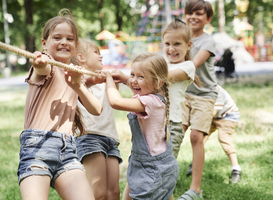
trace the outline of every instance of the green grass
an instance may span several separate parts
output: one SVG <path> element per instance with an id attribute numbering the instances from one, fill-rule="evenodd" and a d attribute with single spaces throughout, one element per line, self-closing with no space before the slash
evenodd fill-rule
<path id="1" fill-rule="evenodd" d="M 225 154 L 220 145 L 217 138 L 217 132 L 212 135 L 205 145 L 205 162 L 202 181 L 203 198 L 209 200 L 260 200 L 269 200 L 273 199 L 273 140 L 273 108 L 272 104 L 273 94 L 273 83 L 266 82 L 260 84 L 248 83 L 223 86 L 232 96 L 239 108 L 241 115 L 240 121 L 233 136 L 233 140 L 236 147 L 238 159 L 243 171 L 242 180 L 239 184 L 232 185 L 228 184 L 230 172 L 230 164 L 228 158 Z M 23 130 L 24 112 L 24 108 L 26 92 L 26 87 L 16 88 L 0 88 L 0 192 L 0 200 L 12 199 L 10 200 L 21 199 L 20 190 L 17 181 L 17 170 L 19 159 L 19 151 L 20 145 L 18 139 L 19 134 Z M 121 142 L 120 149 L 123 162 L 120 166 L 120 183 L 121 195 L 126 183 L 126 171 L 131 145 L 131 137 L 130 130 L 126 116 L 127 112 L 115 111 L 116 121 Z M 187 132 L 178 157 L 180 169 L 180 174 L 177 186 L 174 192 L 174 199 L 176 199 L 190 187 L 191 181 L 191 177 L 186 177 L 188 166 L 191 162 L 192 158 L 192 152 L 189 137 L 189 132 Z M 55 190 L 51 189 L 49 199 L 59 200 L 60 198 Z M 130 97 L 132 93 L 124 87 L 121 95 Z"/>

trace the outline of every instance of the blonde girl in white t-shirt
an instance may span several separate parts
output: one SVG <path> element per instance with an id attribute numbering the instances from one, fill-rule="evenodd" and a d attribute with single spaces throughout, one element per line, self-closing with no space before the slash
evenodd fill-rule
<path id="1" fill-rule="evenodd" d="M 169 73 L 170 89 L 169 87 L 170 99 L 170 129 L 171 137 L 173 145 L 173 152 L 175 157 L 177 158 L 180 148 L 180 146 L 183 141 L 184 135 L 184 131 L 182 125 L 182 115 L 181 103 L 183 102 L 186 89 L 193 81 L 199 86 L 201 86 L 201 83 L 199 79 L 195 74 L 195 68 L 194 64 L 190 59 L 190 50 L 192 45 L 191 38 L 191 30 L 183 21 L 179 19 L 175 19 L 166 27 L 162 35 L 163 42 L 164 46 L 164 53 L 167 59 Z"/>
<path id="2" fill-rule="evenodd" d="M 118 200 L 120 199 L 119 179 L 119 165 L 122 161 L 118 147 L 120 142 L 117 131 L 115 121 L 114 112 L 108 101 L 106 93 L 106 83 L 104 83 L 106 76 L 100 72 L 103 68 L 102 60 L 102 56 L 98 47 L 95 43 L 88 39 L 80 38 L 76 54 L 73 58 L 74 63 L 83 67 L 87 70 L 95 72 L 100 75 L 98 77 L 88 76 L 85 83 L 88 90 L 94 94 L 94 96 L 98 98 L 103 107 L 102 113 L 98 116 L 93 115 L 88 112 L 79 100 L 78 103 L 78 109 L 77 111 L 81 117 L 81 121 L 80 126 L 76 129 L 77 137 L 75 138 L 79 160 L 83 163 L 88 180 L 95 197 L 95 199 Z"/>

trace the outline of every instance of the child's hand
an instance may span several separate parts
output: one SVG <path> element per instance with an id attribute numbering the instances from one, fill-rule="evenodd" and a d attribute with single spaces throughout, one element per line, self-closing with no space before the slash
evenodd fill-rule
<path id="1" fill-rule="evenodd" d="M 106 75 L 106 79 L 107 78 L 111 77 L 112 79 L 112 76 L 110 72 L 105 70 L 106 71 L 101 71 L 104 75 L 105 77 Z"/>
<path id="2" fill-rule="evenodd" d="M 103 73 L 101 72 L 103 71 L 97 70 L 94 72 L 98 74 L 98 75 L 96 78 L 94 75 L 94 83 L 98 84 L 102 83 L 106 81 L 106 75 Z"/>
<path id="3" fill-rule="evenodd" d="M 37 69 L 42 69 L 46 67 L 48 63 L 49 58 L 48 56 L 41 53 L 41 52 L 35 51 L 37 52 L 32 53 L 38 57 L 35 59 L 31 59 L 29 60 L 33 67 Z"/>
<path id="4" fill-rule="evenodd" d="M 111 73 L 111 74 L 113 78 L 115 83 L 122 83 L 126 85 L 127 85 L 127 82 L 129 78 L 130 77 L 126 75 L 120 70 L 113 70 Z"/>
<path id="5" fill-rule="evenodd" d="M 71 88 L 75 90 L 76 89 L 78 89 L 82 83 L 81 79 L 82 75 L 83 74 L 74 71 L 66 70 L 65 73 L 65 79 L 67 83 Z M 81 69 L 81 67 L 79 66 L 73 66 L 79 69 Z"/>
<path id="6" fill-rule="evenodd" d="M 90 76 L 83 78 L 85 79 L 85 83 L 88 88 L 94 85 L 99 84 L 105 82 L 106 82 L 106 75 L 99 70 L 97 70 L 94 72 L 98 74 L 98 76 Z"/>

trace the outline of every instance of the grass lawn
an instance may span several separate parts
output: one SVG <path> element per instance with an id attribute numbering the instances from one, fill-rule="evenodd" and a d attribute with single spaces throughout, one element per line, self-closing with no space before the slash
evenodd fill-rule
<path id="1" fill-rule="evenodd" d="M 229 185 L 230 168 L 230 164 L 228 159 L 221 147 L 218 141 L 217 132 L 212 135 L 205 145 L 205 162 L 201 187 L 204 199 L 211 200 L 269 200 L 273 199 L 273 133 L 273 107 L 272 103 L 273 95 L 273 83 L 266 82 L 258 84 L 250 83 L 244 83 L 233 85 L 225 85 L 224 87 L 232 96 L 239 108 L 241 115 L 240 121 L 233 136 L 233 140 L 236 147 L 238 159 L 243 171 L 242 180 L 239 184 Z M 24 107 L 27 87 L 4 88 L 0 86 L 0 174 L 0 200 L 9 200 L 21 199 L 20 190 L 17 180 L 17 170 L 19 158 L 19 151 L 20 145 L 18 139 L 19 135 L 23 129 L 24 113 Z M 131 138 L 126 112 L 115 111 L 116 121 L 121 142 L 120 149 L 123 162 L 120 166 L 120 188 L 122 193 L 126 183 L 126 170 L 128 163 L 128 158 L 131 147 Z M 189 132 L 187 132 L 178 157 L 180 169 L 180 174 L 177 186 L 174 193 L 174 199 L 176 199 L 190 187 L 191 181 L 191 177 L 185 176 L 192 159 L 192 152 L 189 137 Z M 58 200 L 60 198 L 55 190 L 50 189 L 49 200 Z M 131 92 L 126 87 L 122 87 L 122 95 L 130 98 Z"/>

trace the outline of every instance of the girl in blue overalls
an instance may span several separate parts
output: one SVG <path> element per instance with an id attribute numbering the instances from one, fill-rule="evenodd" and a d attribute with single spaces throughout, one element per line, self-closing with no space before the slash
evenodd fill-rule
<path id="1" fill-rule="evenodd" d="M 177 181 L 179 173 L 179 169 L 178 164 L 173 154 L 171 139 L 169 138 L 168 123 L 169 114 L 168 69 L 167 63 L 161 55 L 146 53 L 136 57 L 132 64 L 130 77 L 128 83 L 134 94 L 130 99 L 122 97 L 116 87 L 115 82 L 125 82 L 121 80 L 114 81 L 110 72 L 104 72 L 107 76 L 106 80 L 108 101 L 113 108 L 118 110 L 129 111 L 128 117 L 132 135 L 132 146 L 127 173 L 127 178 L 130 192 L 129 195 L 132 199 L 169 200 L 171 197 Z"/>

